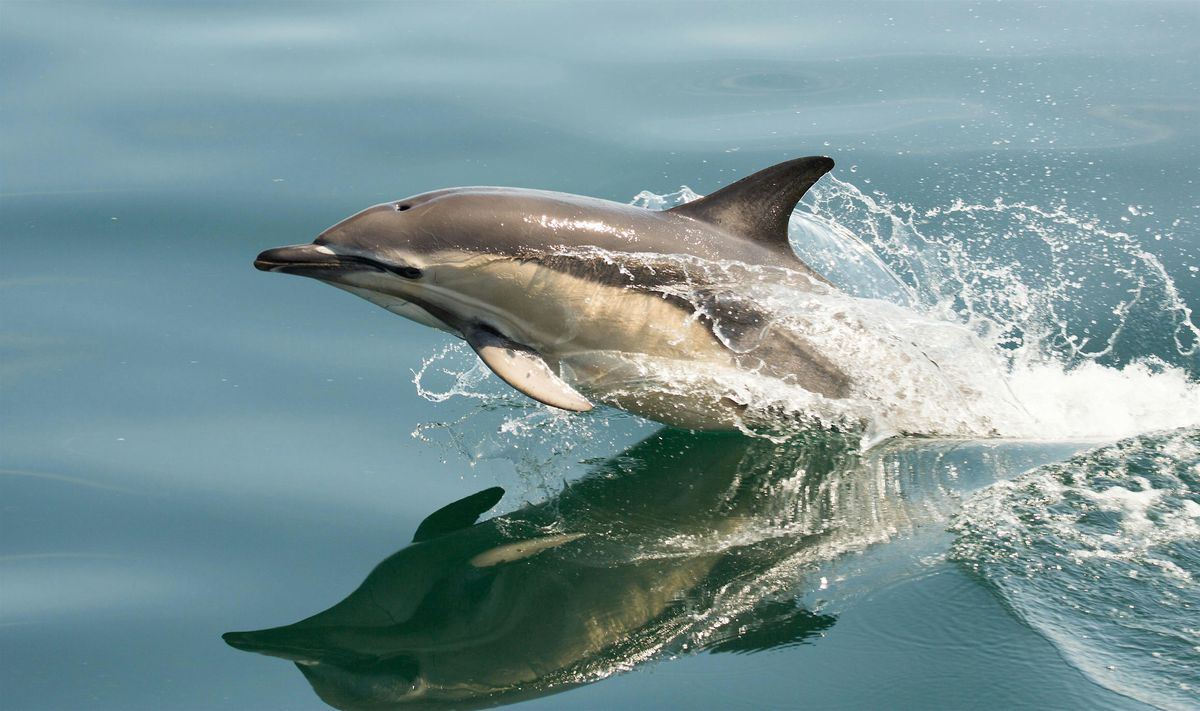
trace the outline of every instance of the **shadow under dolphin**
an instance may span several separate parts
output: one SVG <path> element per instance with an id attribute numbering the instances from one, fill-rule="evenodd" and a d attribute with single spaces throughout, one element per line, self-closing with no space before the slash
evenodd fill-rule
<path id="1" fill-rule="evenodd" d="M 733 434 L 700 434 L 665 428 L 599 465 L 551 499 L 476 523 L 504 494 L 499 487 L 488 488 L 435 511 L 420 524 L 411 544 L 381 562 L 355 591 L 330 609 L 288 626 L 223 635 L 231 647 L 293 660 L 322 700 L 339 709 L 485 708 L 561 692 L 675 653 L 750 652 L 801 643 L 833 626 L 836 617 L 808 610 L 798 603 L 797 585 L 817 564 L 889 539 L 924 522 L 944 520 L 962 495 L 992 482 L 1000 466 L 965 469 L 940 462 L 959 445 L 945 440 L 912 441 L 861 453 L 849 438 L 823 431 L 781 443 Z"/>

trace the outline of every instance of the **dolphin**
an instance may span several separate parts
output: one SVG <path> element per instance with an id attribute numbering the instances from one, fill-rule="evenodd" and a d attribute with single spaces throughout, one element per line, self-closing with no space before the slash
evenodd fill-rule
<path id="1" fill-rule="evenodd" d="M 788 218 L 805 192 L 835 164 L 829 157 L 815 156 L 788 161 L 757 172 L 698 200 L 663 211 L 563 193 L 500 187 L 467 187 L 438 190 L 370 207 L 326 229 L 313 243 L 267 249 L 254 262 L 257 269 L 311 277 L 362 297 L 392 312 L 464 339 L 499 378 L 534 400 L 566 411 L 587 412 L 597 400 L 667 424 L 694 429 L 734 429 L 749 403 L 718 389 L 656 387 L 647 373 L 662 363 L 751 372 L 777 378 L 823 398 L 843 399 L 853 385 L 847 374 L 800 336 L 772 326 L 769 314 L 731 285 L 728 273 L 702 266 L 737 264 L 750 269 L 751 278 L 760 278 L 764 270 L 789 276 L 798 289 L 827 293 L 832 284 L 796 256 L 788 242 Z"/>

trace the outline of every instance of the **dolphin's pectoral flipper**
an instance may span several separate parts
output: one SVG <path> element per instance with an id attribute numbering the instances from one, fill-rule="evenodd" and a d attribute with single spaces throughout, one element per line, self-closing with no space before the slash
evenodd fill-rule
<path id="1" fill-rule="evenodd" d="M 425 541 L 458 530 L 472 526 L 482 514 L 493 507 L 503 497 L 504 489 L 500 487 L 490 487 L 440 508 L 425 518 L 418 527 L 413 538 L 414 543 Z"/>
<path id="2" fill-rule="evenodd" d="M 533 399 L 556 408 L 578 412 L 589 411 L 594 405 L 559 377 L 536 350 L 515 342 L 492 330 L 479 327 L 468 330 L 464 335 L 467 341 L 487 366 L 499 377 L 512 387 Z"/>
<path id="3" fill-rule="evenodd" d="M 811 156 L 781 163 L 748 176 L 698 200 L 672 208 L 671 212 L 713 224 L 730 233 L 754 240 L 780 254 L 786 255 L 805 267 L 804 271 L 815 274 L 811 269 L 797 258 L 790 245 L 788 235 L 789 219 L 796 205 L 811 186 L 834 166 L 833 159 L 822 156 Z"/>

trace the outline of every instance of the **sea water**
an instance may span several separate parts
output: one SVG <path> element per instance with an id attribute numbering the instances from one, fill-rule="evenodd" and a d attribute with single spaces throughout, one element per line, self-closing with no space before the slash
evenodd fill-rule
<path id="1" fill-rule="evenodd" d="M 1196 598 L 1200 403 L 1197 79 L 1199 12 L 1191 3 L 719 5 L 702 4 L 68 3 L 0 3 L 0 223 L 5 255 L 0 262 L 0 483 L 0 703 L 6 708 L 325 708 L 317 687 L 288 662 L 227 647 L 220 634 L 290 624 L 347 597 L 375 565 L 406 546 L 421 520 L 440 506 L 497 483 L 508 490 L 496 511 L 518 519 L 559 507 L 550 529 L 585 536 L 526 561 L 531 570 L 576 581 L 547 612 L 597 619 L 595 648 L 542 634 L 528 638 L 529 651 L 556 650 L 539 680 L 515 682 L 522 704 L 549 708 L 1196 707 Z M 451 185 L 490 184 L 561 190 L 664 209 L 784 159 L 816 153 L 838 161 L 792 215 L 792 247 L 845 293 L 822 301 L 743 279 L 778 322 L 824 344 L 871 386 L 843 412 L 755 379 L 730 383 L 770 408 L 821 414 L 795 430 L 709 436 L 670 431 L 609 408 L 577 416 L 551 411 L 502 386 L 463 345 L 309 281 L 258 274 L 249 263 L 261 248 L 309 240 L 328 225 L 372 203 Z M 502 616 L 433 595 L 426 614 L 495 628 Z M 666 601 L 639 619 L 633 582 L 647 565 L 661 571 Z M 534 591 L 519 588 L 492 608 L 518 611 Z M 895 367 L 918 352 L 938 367 Z M 484 636 L 454 641 L 466 660 Z M 605 604 L 582 604 L 595 589 L 613 590 Z"/>

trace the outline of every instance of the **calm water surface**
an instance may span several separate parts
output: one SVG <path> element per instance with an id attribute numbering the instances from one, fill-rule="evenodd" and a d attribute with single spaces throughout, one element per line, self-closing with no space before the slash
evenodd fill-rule
<path id="1" fill-rule="evenodd" d="M 0 705 L 7 709 L 207 709 L 526 705 L 548 708 L 1185 708 L 1199 706 L 1195 580 L 1200 573 L 1200 390 L 1193 309 L 1199 306 L 1200 10 L 1195 3 L 685 3 L 72 3 L 0 2 L 0 398 Z M 470 353 L 447 349 L 446 337 L 311 282 L 256 273 L 250 262 L 261 248 L 306 241 L 340 218 L 376 202 L 451 185 L 515 185 L 629 201 L 640 192 L 708 191 L 773 162 L 819 152 L 835 157 L 840 185 L 819 193 L 806 209 L 859 235 L 932 307 L 959 314 L 1012 359 L 1015 391 L 1045 426 L 1045 441 L 893 441 L 866 452 L 826 432 L 773 441 L 672 431 L 611 410 L 570 418 L 547 413 L 472 370 Z M 461 528 L 493 495 L 433 520 L 422 544 L 407 548 L 423 519 L 442 506 L 498 485 L 507 491 L 480 527 Z M 222 634 L 291 625 L 348 598 L 319 622 L 259 636 Z M 1153 429 L 1115 449 L 1084 452 Z"/>

